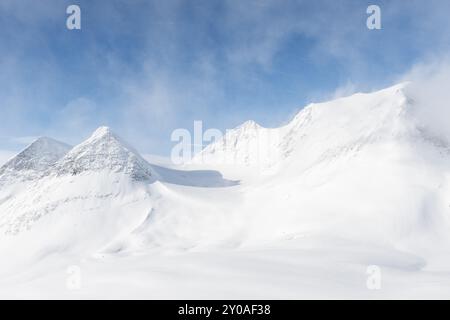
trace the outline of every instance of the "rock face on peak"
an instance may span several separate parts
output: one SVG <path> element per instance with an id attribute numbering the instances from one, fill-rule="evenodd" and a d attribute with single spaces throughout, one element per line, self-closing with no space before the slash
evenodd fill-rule
<path id="1" fill-rule="evenodd" d="M 70 146 L 66 144 L 47 137 L 40 137 L 17 155 L 6 163 L 0 168 L 0 181 L 12 176 L 18 178 L 20 177 L 25 178 L 34 178 L 42 175 L 49 169 L 70 150 Z"/>
<path id="2" fill-rule="evenodd" d="M 123 173 L 131 175 L 136 180 L 148 180 L 152 175 L 152 171 L 150 165 L 131 147 L 115 134 L 107 127 L 99 127 L 87 140 L 76 146 L 57 163 L 56 170 L 58 175 L 70 174 L 75 175 L 91 171 L 100 171 L 107 170 L 116 173 Z"/>

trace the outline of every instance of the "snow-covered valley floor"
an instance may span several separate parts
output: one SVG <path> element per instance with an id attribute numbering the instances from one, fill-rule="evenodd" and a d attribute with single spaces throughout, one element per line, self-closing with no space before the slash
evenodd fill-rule
<path id="1" fill-rule="evenodd" d="M 450 273 L 447 266 L 429 267 L 426 260 L 419 256 L 389 248 L 368 244 L 354 243 L 340 239 L 295 239 L 253 248 L 190 252 L 164 252 L 158 251 L 129 255 L 107 255 L 83 258 L 61 255 L 51 255 L 26 266 L 2 274 L 0 298 L 96 299 L 100 298 L 115 299 L 319 299 L 447 299 L 450 291 Z M 380 289 L 368 289 L 369 275 L 366 270 L 372 264 L 380 267 Z M 72 278 L 80 276 L 78 281 L 71 285 Z M 448 256 L 448 252 L 437 252 L 434 254 Z"/>

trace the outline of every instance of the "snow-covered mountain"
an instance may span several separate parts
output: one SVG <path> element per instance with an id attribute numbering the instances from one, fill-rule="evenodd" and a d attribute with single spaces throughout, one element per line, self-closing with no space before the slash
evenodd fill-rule
<path id="1" fill-rule="evenodd" d="M 37 240 L 30 242 L 29 247 L 41 248 L 66 245 L 68 249 L 97 250 L 136 223 L 135 219 L 144 219 L 151 210 L 152 206 L 147 185 L 154 181 L 151 166 L 135 151 L 113 133 L 109 128 L 101 127 L 87 140 L 69 150 L 66 146 L 48 139 L 39 140 L 5 165 L 8 175 L 4 175 L 5 183 L 0 189 L 0 233 L 4 235 L 15 235 L 20 238 L 8 236 L 3 240 L 3 246 L 10 242 L 14 243 L 21 238 L 33 237 Z M 20 172 L 23 179 L 16 179 L 17 175 L 9 174 L 14 169 Z"/>
<path id="2" fill-rule="evenodd" d="M 397 241 L 415 236 L 419 237 L 430 231 L 445 238 L 448 212 L 446 193 L 449 185 L 444 172 L 449 172 L 449 147 L 428 129 L 423 127 L 410 111 L 414 102 L 408 97 L 405 83 L 373 93 L 359 94 L 325 103 L 312 104 L 304 108 L 287 124 L 279 128 L 263 128 L 251 120 L 230 131 L 220 140 L 205 148 L 194 160 L 197 170 L 202 162 L 221 171 L 224 163 L 233 169 L 233 178 L 242 174 L 241 184 L 245 191 L 233 207 L 217 213 L 216 218 L 228 215 L 230 225 L 243 227 L 248 242 L 307 232 L 327 232 L 345 236 L 380 237 Z M 42 217 L 61 211 L 79 213 L 93 210 L 103 214 L 118 209 L 131 201 L 145 208 L 139 216 L 146 217 L 150 212 L 167 222 L 163 225 L 146 222 L 145 237 L 168 243 L 173 239 L 180 239 L 180 243 L 199 243 L 199 234 L 234 237 L 227 226 L 224 233 L 218 232 L 211 217 L 195 213 L 210 199 L 192 200 L 191 192 L 170 191 L 171 186 L 182 180 L 182 185 L 209 186 L 204 174 L 190 175 L 186 178 L 187 172 L 159 168 L 161 175 L 131 147 L 106 127 L 101 127 L 94 132 L 90 138 L 68 151 L 68 147 L 49 139 L 40 139 L 4 166 L 10 170 L 33 172 L 28 179 L 17 187 L 15 176 L 0 193 L 0 228 L 12 234 L 28 229 Z M 258 180 L 245 180 L 245 173 L 250 168 L 257 168 L 262 175 Z M 174 226 L 184 219 L 188 220 L 193 232 L 168 226 L 168 220 Z M 166 209 L 155 211 L 154 202 L 156 198 Z M 202 183 L 185 181 L 202 176 Z M 234 188 L 223 188 L 220 192 L 229 194 Z M 348 220 L 359 228 L 347 228 Z M 151 228 L 158 237 L 147 234 Z M 273 212 L 283 213 L 273 219 Z M 172 208 L 184 206 L 182 210 Z M 424 220 L 428 227 L 424 230 Z M 423 209 L 432 206 L 433 210 Z"/>
<path id="3" fill-rule="evenodd" d="M 19 179 L 35 179 L 40 177 L 70 150 L 70 146 L 66 144 L 47 137 L 40 137 L 22 151 L 17 155 L 11 159 L 0 168 L 0 185 L 2 181 L 15 181 Z"/>
<path id="4" fill-rule="evenodd" d="M 150 179 L 152 175 L 150 166 L 135 150 L 116 135 L 107 127 L 99 127 L 92 135 L 89 139 L 73 148 L 67 155 L 56 164 L 56 170 L 59 175 L 69 174 L 74 175 L 80 174 L 85 172 L 107 170 L 113 173 L 122 173 L 130 175 L 135 179 L 140 180 Z"/>
<path id="5" fill-rule="evenodd" d="M 249 237 L 263 241 L 269 237 L 277 238 L 319 233 L 364 239 L 375 239 L 397 243 L 428 241 L 432 244 L 437 238 L 448 243 L 450 191 L 450 150 L 443 136 L 433 128 L 425 127 L 413 112 L 416 107 L 407 90 L 408 84 L 404 83 L 370 94 L 358 94 L 328 102 L 309 105 L 303 109 L 287 124 L 279 128 L 265 129 L 251 121 L 230 131 L 219 141 L 205 148 L 193 161 L 217 168 L 234 176 L 243 175 L 252 168 L 265 175 L 254 184 L 242 182 L 246 188 L 245 200 L 240 210 L 250 215 Z"/>
<path id="6" fill-rule="evenodd" d="M 224 136 L 216 142 L 209 145 L 192 159 L 192 163 L 197 164 L 222 165 L 220 164 L 228 165 L 247 166 L 258 167 L 262 169 L 266 169 L 276 164 L 280 161 L 279 146 L 283 138 L 281 130 L 262 127 L 254 121 L 251 120 L 246 122 L 234 129 L 228 130 Z"/>
<path id="7" fill-rule="evenodd" d="M 408 83 L 403 83 L 378 92 L 367 94 L 358 94 L 328 102 L 308 105 L 304 108 L 287 124 L 278 128 L 265 128 L 252 121 L 248 121 L 234 129 L 230 130 L 218 141 L 208 146 L 193 159 L 193 163 L 204 164 L 223 164 L 239 166 L 268 168 L 290 158 L 307 166 L 335 157 L 346 154 L 378 141 L 385 141 L 417 136 L 417 129 L 408 114 L 408 109 L 412 101 L 406 96 L 405 89 Z"/>
<path id="8" fill-rule="evenodd" d="M 408 91 L 408 84 L 401 84 L 374 93 L 358 94 L 328 102 L 307 105 L 288 123 L 278 128 L 263 128 L 251 120 L 228 132 L 223 138 L 207 147 L 193 159 L 193 163 L 182 168 L 151 165 L 109 128 L 101 127 L 87 140 L 72 148 L 49 139 L 39 140 L 10 161 L 0 171 L 0 253 L 26 266 L 42 260 L 55 261 L 56 257 L 63 256 L 63 266 L 70 259 L 88 261 L 88 270 L 103 266 L 118 279 L 123 277 L 122 269 L 155 272 L 148 284 L 161 283 L 165 289 L 165 269 L 176 273 L 168 282 L 178 290 L 181 278 L 176 270 L 181 264 L 191 271 L 191 261 L 203 266 L 208 261 L 206 272 L 192 273 L 197 279 L 209 274 L 211 282 L 224 277 L 223 284 L 246 292 L 246 287 L 258 292 L 270 292 L 258 286 L 262 279 L 274 276 L 273 270 L 286 270 L 277 276 L 287 297 L 297 297 L 298 290 L 312 278 L 330 281 L 330 272 L 338 280 L 342 273 L 364 274 L 366 265 L 380 265 L 393 271 L 389 275 L 406 270 L 427 281 L 450 266 L 450 260 L 441 258 L 450 251 L 450 153 L 447 137 L 422 119 L 415 111 L 419 107 Z M 105 258 L 127 257 L 130 266 L 109 270 Z M 238 283 L 223 270 L 232 260 L 239 279 L 249 279 Z M 204 252 L 172 260 L 165 253 Z M 346 280 L 356 293 L 361 290 L 351 275 Z M 192 293 L 191 283 L 181 282 L 185 292 Z M 141 279 L 133 278 L 123 286 L 140 283 Z M 11 272 L 14 268 L 3 263 L 0 268 Z M 328 266 L 341 266 L 345 263 L 346 267 L 337 271 Z M 204 293 L 211 290 L 207 280 Z M 160 292 L 157 285 L 152 292 Z M 267 270 L 258 269 L 267 264 Z M 439 294 L 441 289 L 432 287 Z"/>

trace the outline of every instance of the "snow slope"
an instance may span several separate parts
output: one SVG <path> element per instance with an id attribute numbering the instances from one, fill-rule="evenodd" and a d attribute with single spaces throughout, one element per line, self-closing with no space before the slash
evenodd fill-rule
<path id="1" fill-rule="evenodd" d="M 99 128 L 89 139 L 35 170 L 30 179 L 11 179 L 0 188 L 0 253 L 8 258 L 0 266 L 0 296 L 86 298 L 99 297 L 170 298 L 418 298 L 445 298 L 450 292 L 450 238 L 450 150 L 445 136 L 421 120 L 414 111 L 421 107 L 407 93 L 407 84 L 401 84 L 373 93 L 356 95 L 305 107 L 287 124 L 279 128 L 264 128 L 250 121 L 228 132 L 222 139 L 207 147 L 186 167 L 151 165 L 107 127 Z M 66 287 L 67 267 L 74 264 L 83 269 L 83 287 L 74 293 Z M 383 275 L 382 291 L 372 291 L 366 287 L 367 267 L 373 265 L 380 267 Z"/>

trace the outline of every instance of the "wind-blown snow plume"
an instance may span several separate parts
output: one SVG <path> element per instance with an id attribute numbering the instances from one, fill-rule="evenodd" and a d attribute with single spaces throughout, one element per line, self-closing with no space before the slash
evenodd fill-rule
<path id="1" fill-rule="evenodd" d="M 410 80 L 411 82 L 407 89 L 407 94 L 411 99 L 412 104 L 409 111 L 412 117 L 422 129 L 448 144 L 450 143 L 450 58 L 445 58 L 441 59 L 436 59 L 429 63 L 423 63 L 415 66 L 404 78 Z"/>

